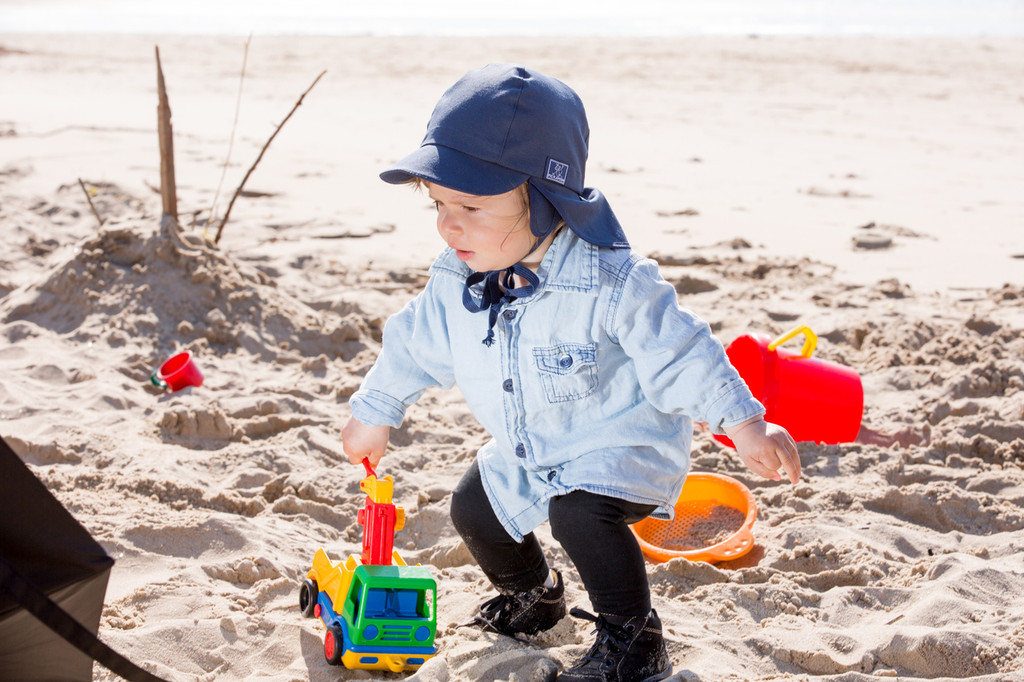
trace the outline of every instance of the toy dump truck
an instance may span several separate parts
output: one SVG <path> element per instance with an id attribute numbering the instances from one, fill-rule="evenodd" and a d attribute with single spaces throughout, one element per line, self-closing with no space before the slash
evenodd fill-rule
<path id="1" fill-rule="evenodd" d="M 304 616 L 320 618 L 325 628 L 324 651 L 328 664 L 342 664 L 351 669 L 372 669 L 398 672 L 416 669 L 437 652 L 434 643 L 436 631 L 436 583 L 428 569 L 421 566 L 409 566 L 393 548 L 394 533 L 404 526 L 404 510 L 392 504 L 393 482 L 391 475 L 379 480 L 367 461 L 363 460 L 368 476 L 361 481 L 360 489 L 367 493 L 365 507 L 359 511 L 358 521 L 364 527 L 362 555 L 350 557 L 334 565 L 322 547 L 315 552 L 311 569 L 300 586 L 299 605 Z"/>

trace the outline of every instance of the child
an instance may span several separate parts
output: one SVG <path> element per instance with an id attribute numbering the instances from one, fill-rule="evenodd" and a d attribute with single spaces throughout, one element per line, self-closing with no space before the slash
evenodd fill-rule
<path id="1" fill-rule="evenodd" d="M 365 458 L 375 465 L 384 454 L 391 427 L 401 426 L 406 409 L 431 385 L 459 386 L 474 414 L 491 436 L 453 492 L 451 515 L 456 529 L 499 594 L 482 605 L 475 622 L 509 636 L 552 628 L 566 613 L 561 575 L 550 569 L 532 531 L 545 520 L 576 567 L 597 615 L 573 608 L 573 615 L 596 622 L 596 642 L 577 665 L 559 675 L 560 680 L 658 681 L 672 673 L 659 618 L 652 608 L 644 558 L 628 526 L 649 515 L 671 514 L 688 469 L 693 419 L 731 437 L 741 460 L 756 474 L 780 481 L 780 467 L 795 484 L 801 472 L 796 446 L 785 429 L 763 422 L 764 408 L 755 400 L 703 320 L 678 307 L 675 289 L 660 277 L 655 264 L 634 254 L 604 195 L 583 185 L 589 131 L 582 103 L 574 91 L 559 81 L 522 66 L 493 64 L 465 75 L 438 101 L 420 148 L 380 175 L 387 182 L 420 184 L 437 207 L 437 229 L 448 246 L 434 263 L 425 289 L 385 324 L 381 354 L 350 403 L 353 415 L 342 432 L 345 453 L 355 465 Z"/>

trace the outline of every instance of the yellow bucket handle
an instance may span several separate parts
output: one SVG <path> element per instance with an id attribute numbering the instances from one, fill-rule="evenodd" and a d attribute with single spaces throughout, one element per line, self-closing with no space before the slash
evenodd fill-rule
<path id="1" fill-rule="evenodd" d="M 779 346 L 791 339 L 801 334 L 805 335 L 805 341 L 800 355 L 805 358 L 810 358 L 816 348 L 817 336 L 807 325 L 801 325 L 784 334 L 770 343 L 767 347 L 769 351 L 773 351 Z"/>

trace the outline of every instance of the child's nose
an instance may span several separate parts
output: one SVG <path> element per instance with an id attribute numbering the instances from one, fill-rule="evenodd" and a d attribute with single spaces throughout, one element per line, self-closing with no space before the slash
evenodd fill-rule
<path id="1" fill-rule="evenodd" d="M 438 211 L 437 224 L 438 230 L 443 237 L 449 235 L 455 234 L 461 230 L 461 228 L 451 212 L 442 209 Z"/>

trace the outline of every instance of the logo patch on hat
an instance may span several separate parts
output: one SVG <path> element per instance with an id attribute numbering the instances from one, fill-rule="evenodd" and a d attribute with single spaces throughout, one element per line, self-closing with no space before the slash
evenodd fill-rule
<path id="1" fill-rule="evenodd" d="M 567 182 L 570 166 L 567 164 L 549 157 L 547 163 L 544 179 L 563 185 Z"/>

